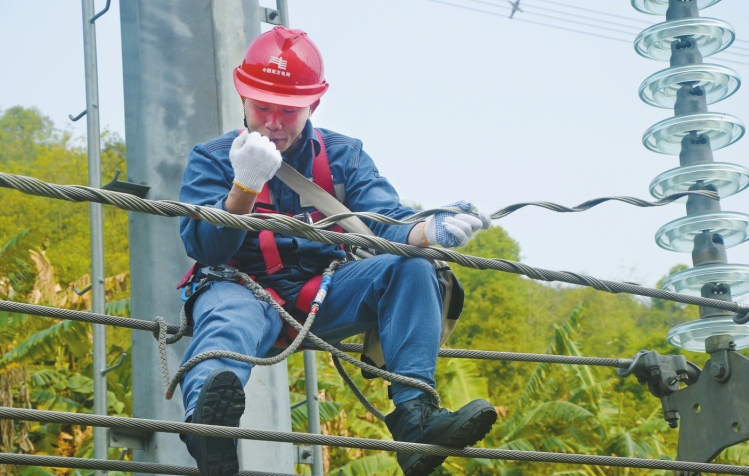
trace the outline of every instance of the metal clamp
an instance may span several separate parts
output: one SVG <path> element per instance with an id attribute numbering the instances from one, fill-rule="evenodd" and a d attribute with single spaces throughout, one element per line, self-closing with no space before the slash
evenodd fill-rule
<path id="1" fill-rule="evenodd" d="M 229 280 L 234 280 L 234 277 L 237 270 L 235 268 L 225 265 L 219 265 L 219 266 L 203 268 L 200 271 L 203 277 L 208 280 L 222 281 Z"/>
<path id="2" fill-rule="evenodd" d="M 149 186 L 118 180 L 120 175 L 120 170 L 116 170 L 114 177 L 110 182 L 101 187 L 102 189 L 117 192 L 130 194 L 144 199 L 150 189 Z"/>
<path id="3" fill-rule="evenodd" d="M 679 382 L 685 382 L 688 386 L 699 380 L 700 370 L 695 364 L 687 361 L 685 357 L 680 355 L 660 356 L 657 352 L 642 350 L 635 355 L 629 368 L 616 370 L 619 377 L 626 377 L 634 374 L 640 384 L 646 384 L 653 395 L 659 398 L 679 390 Z"/>

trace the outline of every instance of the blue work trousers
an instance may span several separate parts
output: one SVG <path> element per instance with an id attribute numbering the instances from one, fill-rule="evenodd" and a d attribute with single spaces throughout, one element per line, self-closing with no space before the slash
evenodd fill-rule
<path id="1" fill-rule="evenodd" d="M 442 302 L 433 266 L 425 259 L 383 255 L 348 263 L 336 272 L 329 292 L 317 315 L 311 331 L 327 342 L 335 343 L 374 327 L 378 328 L 387 369 L 392 372 L 419 380 L 434 387 L 434 375 L 441 331 Z M 182 363 L 203 352 L 214 350 L 227 350 L 251 356 L 265 356 L 278 336 L 282 326 L 278 312 L 267 302 L 257 300 L 249 289 L 232 282 L 213 282 L 197 297 L 192 314 L 194 333 Z M 191 415 L 206 377 L 213 369 L 226 368 L 234 372 L 245 385 L 249 381 L 252 365 L 228 359 L 209 359 L 198 364 L 185 375 L 181 384 L 186 415 Z M 392 393 L 395 404 L 419 397 L 423 392 L 410 386 L 392 383 Z"/>

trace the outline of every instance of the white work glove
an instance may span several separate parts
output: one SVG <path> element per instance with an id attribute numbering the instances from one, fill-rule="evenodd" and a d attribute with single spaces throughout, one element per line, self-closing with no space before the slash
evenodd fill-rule
<path id="1" fill-rule="evenodd" d="M 443 206 L 445 208 L 456 207 L 468 213 L 459 213 L 441 212 L 431 216 L 426 220 L 424 230 L 424 236 L 429 245 L 434 245 L 438 244 L 447 248 L 465 246 L 472 237 L 474 233 L 481 229 L 488 229 L 491 225 L 491 218 L 485 214 L 478 213 L 469 202 L 464 201 L 460 201 Z M 471 212 L 476 213 L 478 216 L 467 214 Z"/>
<path id="2" fill-rule="evenodd" d="M 277 150 L 275 144 L 257 132 L 248 133 L 244 129 L 238 137 L 234 139 L 229 154 L 230 159 L 235 175 L 234 183 L 246 190 L 258 193 L 262 190 L 264 184 L 272 178 L 282 163 L 281 153 Z"/>

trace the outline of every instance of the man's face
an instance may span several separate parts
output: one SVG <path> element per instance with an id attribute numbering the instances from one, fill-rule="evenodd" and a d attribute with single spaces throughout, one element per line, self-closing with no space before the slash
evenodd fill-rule
<path id="1" fill-rule="evenodd" d="M 285 152 L 299 135 L 303 129 L 307 120 L 311 114 L 311 107 L 296 108 L 267 103 L 245 98 L 244 107 L 248 127 L 251 132 L 257 132 L 269 138 L 280 152 Z"/>

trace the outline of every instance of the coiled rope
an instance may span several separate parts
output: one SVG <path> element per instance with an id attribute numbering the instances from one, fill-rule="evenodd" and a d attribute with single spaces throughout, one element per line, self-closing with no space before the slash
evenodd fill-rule
<path id="1" fill-rule="evenodd" d="M 155 201 L 142 199 L 128 194 L 80 186 L 66 186 L 46 183 L 34 178 L 0 172 L 0 187 L 11 188 L 29 194 L 77 202 L 87 201 L 114 205 L 121 209 L 169 217 L 183 216 L 203 220 L 211 224 L 253 231 L 269 230 L 288 235 L 301 237 L 327 244 L 341 244 L 372 249 L 399 256 L 416 257 L 453 262 L 469 268 L 480 269 L 492 269 L 526 276 L 532 279 L 581 285 L 612 293 L 625 293 L 730 311 L 743 315 L 749 312 L 749 305 L 681 294 L 632 284 L 601 280 L 585 275 L 563 271 L 552 271 L 533 267 L 513 261 L 496 258 L 491 259 L 465 255 L 448 249 L 434 248 L 422 248 L 393 242 L 374 236 L 368 236 L 351 233 L 344 234 L 316 228 L 327 226 L 344 218 L 357 216 L 389 224 L 408 224 L 441 210 L 430 210 L 401 221 L 371 213 L 354 213 L 335 215 L 313 225 L 309 225 L 293 218 L 278 214 L 259 214 L 237 215 L 218 209 L 193 205 L 174 201 Z M 693 194 L 715 198 L 714 192 L 697 191 L 675 194 L 668 197 L 672 201 L 687 195 Z M 619 199 L 612 196 L 609 200 Z"/>
<path id="2" fill-rule="evenodd" d="M 217 350 L 203 352 L 193 357 L 182 365 L 173 377 L 169 379 L 168 363 L 166 353 L 166 345 L 176 342 L 184 335 L 187 328 L 187 320 L 184 308 L 181 313 L 181 323 L 179 331 L 174 337 L 168 338 L 166 321 L 160 317 L 156 319 L 159 328 L 157 336 L 165 395 L 167 399 L 171 399 L 177 386 L 187 372 L 199 363 L 209 359 L 218 359 L 225 358 L 253 365 L 266 366 L 273 365 L 285 360 L 301 346 L 304 340 L 308 339 L 319 348 L 332 353 L 337 364 L 336 368 L 357 397 L 372 414 L 383 421 L 384 417 L 363 395 L 336 359 L 341 359 L 388 381 L 415 387 L 429 395 L 434 403 L 439 406 L 440 398 L 436 390 L 424 382 L 387 371 L 360 361 L 331 345 L 310 332 L 321 303 L 316 300 L 312 303 L 311 309 L 303 325 L 297 321 L 264 289 L 246 274 L 237 270 L 231 279 L 244 286 L 253 293 L 256 298 L 271 305 L 287 323 L 299 332 L 291 344 L 280 354 L 267 358 L 249 356 L 231 351 Z M 333 261 L 323 273 L 323 277 L 332 277 L 336 270 L 346 262 Z"/>
<path id="3" fill-rule="evenodd" d="M 608 466 L 726 474 L 749 475 L 749 467 L 731 465 L 591 455 L 479 448 L 454 448 L 428 444 L 413 443 L 302 433 L 247 429 L 190 423 L 168 422 L 154 420 L 94 415 L 0 407 L 0 419 L 32 421 L 114 428 L 125 428 L 153 432 L 179 433 L 226 438 L 233 438 L 303 444 L 331 446 L 445 456 L 583 465 Z"/>

